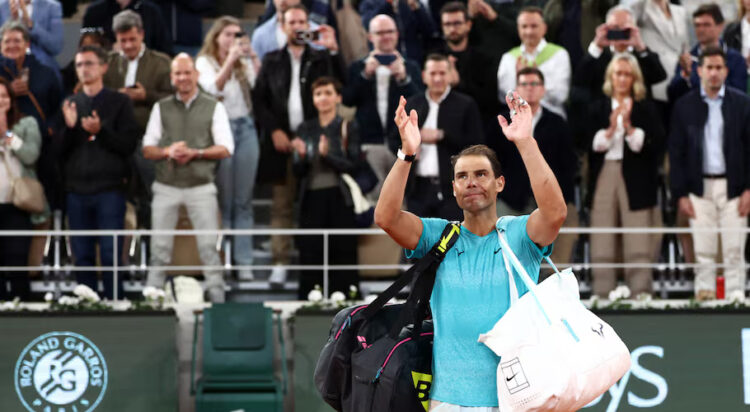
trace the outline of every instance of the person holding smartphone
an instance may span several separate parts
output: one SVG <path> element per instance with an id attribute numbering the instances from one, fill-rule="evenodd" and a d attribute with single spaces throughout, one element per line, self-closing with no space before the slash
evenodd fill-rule
<path id="1" fill-rule="evenodd" d="M 242 29 L 238 20 L 230 16 L 222 16 L 216 20 L 206 36 L 203 46 L 196 61 L 196 67 L 200 74 L 199 83 L 203 89 L 224 103 L 228 113 L 235 147 L 233 156 L 220 160 L 217 175 L 217 182 L 222 219 L 222 227 L 228 229 L 252 229 L 254 225 L 254 215 L 252 202 L 260 151 L 253 114 L 251 95 L 260 66 L 260 61 L 250 45 L 250 39 Z M 234 264 L 243 266 L 252 265 L 252 236 L 235 236 L 231 244 Z M 239 278 L 243 280 L 255 279 L 252 270 L 245 268 L 237 271 Z"/>
<path id="2" fill-rule="evenodd" d="M 372 200 L 377 199 L 382 183 L 396 158 L 394 153 L 387 147 L 387 136 L 396 132 L 395 124 L 389 121 L 390 114 L 397 108 L 399 96 L 411 96 L 424 90 L 421 80 L 421 73 L 418 64 L 411 60 L 403 58 L 397 50 L 399 35 L 395 21 L 388 15 L 377 15 L 370 21 L 368 39 L 373 45 L 373 49 L 367 57 L 351 64 L 349 68 L 349 83 L 343 94 L 343 104 L 357 108 L 356 119 L 361 128 L 362 149 L 366 154 L 367 161 L 372 168 L 379 181 L 378 185 L 370 192 Z"/>

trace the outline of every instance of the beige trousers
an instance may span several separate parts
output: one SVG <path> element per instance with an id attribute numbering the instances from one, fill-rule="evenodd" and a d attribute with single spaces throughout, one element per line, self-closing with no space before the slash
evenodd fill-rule
<path id="1" fill-rule="evenodd" d="M 630 210 L 625 182 L 622 173 L 622 161 L 607 160 L 602 167 L 594 192 L 591 214 L 591 227 L 646 227 L 650 226 L 651 208 L 634 211 Z M 633 233 L 622 235 L 622 255 L 624 263 L 651 263 L 653 253 L 652 240 L 649 234 Z M 591 234 L 591 255 L 593 263 L 615 263 L 617 255 L 617 234 Z M 625 272 L 625 280 L 633 296 L 642 293 L 652 293 L 652 276 L 650 268 L 627 268 Z M 605 299 L 616 286 L 616 269 L 593 269 L 593 293 Z"/>
<path id="2" fill-rule="evenodd" d="M 690 219 L 690 228 L 743 228 L 747 226 L 747 219 L 740 216 L 738 211 L 739 197 L 727 199 L 727 179 L 704 179 L 704 193 L 702 197 L 691 194 L 689 196 L 696 215 L 695 219 Z M 745 234 L 740 232 L 720 232 L 723 258 L 725 264 L 731 265 L 724 269 L 726 297 L 735 291 L 745 291 L 744 247 L 745 243 Z M 699 232 L 693 232 L 693 240 L 697 266 L 695 272 L 694 289 L 696 293 L 700 290 L 715 291 L 716 287 L 715 279 L 717 270 L 712 266 L 716 261 L 718 250 L 718 237 L 715 233 Z"/>
<path id="3" fill-rule="evenodd" d="M 270 224 L 272 229 L 287 229 L 294 228 L 295 224 L 294 219 L 294 203 L 296 195 L 296 180 L 292 168 L 292 161 L 290 156 L 287 162 L 287 167 L 286 178 L 280 180 L 272 184 L 272 207 L 270 215 Z M 292 240 L 291 236 L 283 235 L 273 235 L 271 238 L 271 245 L 272 259 L 274 264 L 283 264 L 285 265 L 290 263 L 290 252 L 292 248 Z"/>

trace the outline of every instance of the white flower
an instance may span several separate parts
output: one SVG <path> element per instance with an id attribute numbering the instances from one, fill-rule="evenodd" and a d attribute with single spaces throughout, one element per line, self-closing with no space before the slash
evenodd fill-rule
<path id="1" fill-rule="evenodd" d="M 615 301 L 624 299 L 628 299 L 631 295 L 630 289 L 626 286 L 622 285 L 623 286 L 619 286 L 609 293 L 608 297 L 610 301 Z"/>
<path id="2" fill-rule="evenodd" d="M 741 303 L 745 301 L 745 295 L 744 291 L 740 290 L 736 290 L 732 292 L 727 296 L 727 300 Z"/>
<path id="3" fill-rule="evenodd" d="M 321 291 L 316 289 L 312 289 L 309 293 L 307 297 L 308 300 L 312 302 L 319 302 L 323 300 L 323 295 Z"/>
<path id="4" fill-rule="evenodd" d="M 335 303 L 342 302 L 346 300 L 346 296 L 341 292 L 340 291 L 336 291 L 331 294 L 330 298 L 331 302 Z"/>
<path id="5" fill-rule="evenodd" d="M 76 297 L 73 297 L 65 295 L 59 298 L 58 302 L 60 305 L 67 306 L 74 306 L 79 304 L 80 303 L 80 299 Z"/>
<path id="6" fill-rule="evenodd" d="M 349 290 L 350 292 L 355 293 L 358 291 L 357 287 L 354 285 L 350 285 Z"/>
<path id="7" fill-rule="evenodd" d="M 648 302 L 652 301 L 652 294 L 643 292 L 636 295 L 635 299 L 642 302 Z"/>
<path id="8" fill-rule="evenodd" d="M 151 286 L 147 286 L 143 289 L 142 293 L 145 298 L 149 300 L 153 300 L 164 299 L 166 296 L 165 290 Z"/>
<path id="9" fill-rule="evenodd" d="M 14 310 L 16 306 L 12 301 L 8 301 L 1 304 L 0 305 L 0 311 L 3 311 Z"/>
<path id="10" fill-rule="evenodd" d="M 89 287 L 85 285 L 78 285 L 73 289 L 73 294 L 77 296 L 80 300 L 81 299 L 93 302 L 99 302 L 100 298 L 96 292 Z"/>
<path id="11" fill-rule="evenodd" d="M 52 292 L 48 292 L 44 295 L 44 299 L 46 302 L 50 302 L 54 300 L 54 295 Z"/>
<path id="12" fill-rule="evenodd" d="M 377 299 L 378 295 L 372 294 L 365 296 L 364 298 L 364 302 L 369 305 L 371 303 L 376 299 Z"/>

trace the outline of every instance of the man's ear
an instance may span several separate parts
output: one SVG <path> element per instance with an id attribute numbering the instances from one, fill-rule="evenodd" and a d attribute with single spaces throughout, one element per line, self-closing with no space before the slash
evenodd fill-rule
<path id="1" fill-rule="evenodd" d="M 499 193 L 503 191 L 504 190 L 505 182 L 504 176 L 501 175 L 495 179 L 495 185 L 497 193 Z"/>

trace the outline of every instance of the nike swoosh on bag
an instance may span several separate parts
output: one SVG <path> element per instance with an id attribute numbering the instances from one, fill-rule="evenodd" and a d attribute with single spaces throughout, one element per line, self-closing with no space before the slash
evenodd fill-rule
<path id="1" fill-rule="evenodd" d="M 517 373 L 515 374 L 509 378 L 506 378 L 506 381 L 510 381 L 516 377 Z"/>

